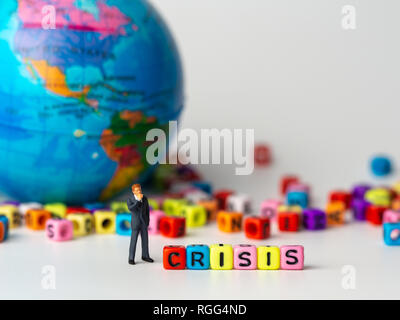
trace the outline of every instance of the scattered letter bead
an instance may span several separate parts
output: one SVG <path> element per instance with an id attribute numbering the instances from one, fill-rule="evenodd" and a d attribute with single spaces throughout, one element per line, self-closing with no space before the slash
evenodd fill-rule
<path id="1" fill-rule="evenodd" d="M 249 196 L 242 194 L 233 194 L 228 197 L 226 206 L 228 211 L 236 212 L 240 212 L 244 214 L 250 214 L 252 211 L 251 200 Z"/>
<path id="2" fill-rule="evenodd" d="M 303 225 L 305 229 L 310 230 L 321 230 L 326 228 L 327 224 L 327 219 L 326 214 L 324 211 L 317 209 L 312 208 L 308 208 L 303 211 Z"/>
<path id="3" fill-rule="evenodd" d="M 130 212 L 127 205 L 127 202 L 123 201 L 114 201 L 113 203 L 112 201 L 110 207 L 111 211 L 112 211 L 116 213 L 126 213 Z"/>
<path id="4" fill-rule="evenodd" d="M 399 211 L 389 210 L 385 210 L 384 214 L 383 215 L 383 223 L 396 223 L 400 222 L 400 213 Z"/>
<path id="5" fill-rule="evenodd" d="M 399 246 L 400 244 L 400 223 L 384 223 L 383 227 L 384 231 L 384 241 L 386 245 L 393 246 Z"/>
<path id="6" fill-rule="evenodd" d="M 301 222 L 300 215 L 299 213 L 295 212 L 279 212 L 278 215 L 278 227 L 280 231 L 299 231 Z"/>
<path id="7" fill-rule="evenodd" d="M 21 217 L 19 213 L 18 209 L 19 208 L 14 205 L 8 204 L 4 205 L 0 205 L 0 215 L 3 215 L 7 217 L 9 221 L 9 228 L 12 229 L 17 227 L 21 225 Z"/>
<path id="8" fill-rule="evenodd" d="M 186 265 L 186 250 L 184 246 L 176 246 L 171 245 L 167 246 L 164 246 L 163 251 L 163 265 L 165 269 L 173 269 L 178 270 L 185 269 Z"/>
<path id="9" fill-rule="evenodd" d="M 1 216 L 0 214 L 0 243 L 6 240 L 8 236 L 9 224 L 8 218 L 5 216 Z"/>
<path id="10" fill-rule="evenodd" d="M 186 247 L 186 265 L 188 269 L 202 270 L 211 268 L 210 267 L 210 250 L 208 246 L 203 244 L 198 244 L 194 245 L 190 245 Z"/>
<path id="11" fill-rule="evenodd" d="M 214 193 L 214 198 L 217 199 L 218 203 L 218 206 L 219 210 L 226 210 L 226 202 L 228 197 L 234 193 L 232 190 L 219 190 Z"/>
<path id="12" fill-rule="evenodd" d="M 294 191 L 297 192 L 304 192 L 308 194 L 309 196 L 310 192 L 310 187 L 307 185 L 299 182 L 296 182 L 289 184 L 288 189 L 287 187 L 286 193 Z"/>
<path id="13" fill-rule="evenodd" d="M 389 191 L 387 189 L 383 188 L 376 188 L 368 190 L 365 194 L 365 200 L 371 203 L 372 204 L 380 206 L 390 206 L 391 200 L 391 195 Z"/>
<path id="14" fill-rule="evenodd" d="M 383 216 L 384 212 L 389 208 L 383 206 L 369 205 L 366 212 L 366 220 L 372 224 L 377 225 L 382 225 L 383 221 Z"/>
<path id="15" fill-rule="evenodd" d="M 345 191 L 342 191 L 338 190 L 340 191 L 335 191 L 331 192 L 329 198 L 329 202 L 343 202 L 345 206 L 346 209 L 349 209 L 351 204 L 352 197 L 350 193 Z"/>
<path id="16" fill-rule="evenodd" d="M 185 235 L 186 231 L 186 225 L 185 220 L 187 220 L 183 217 L 167 216 L 160 218 L 160 231 L 161 235 L 166 237 L 173 238 L 182 237 Z"/>
<path id="17" fill-rule="evenodd" d="M 242 223 L 243 215 L 242 213 L 231 212 L 225 211 L 219 211 L 217 215 L 217 225 L 219 230 L 225 232 L 231 233 L 232 232 L 237 232 L 241 231 L 242 227 Z"/>
<path id="18" fill-rule="evenodd" d="M 91 233 L 92 233 L 93 228 L 94 224 L 94 219 L 92 215 L 75 213 L 76 214 L 71 214 L 67 215 L 66 219 L 72 222 L 73 226 L 73 233 L 74 237 L 77 237 L 87 235 Z"/>
<path id="19" fill-rule="evenodd" d="M 287 200 L 287 204 L 291 206 L 294 205 L 298 205 L 303 208 L 303 209 L 308 207 L 308 202 L 309 202 L 308 198 L 308 194 L 304 192 L 296 191 L 290 191 L 292 192 L 287 192 L 286 196 Z"/>
<path id="20" fill-rule="evenodd" d="M 94 212 L 95 232 L 101 234 L 115 234 L 116 230 L 116 215 L 114 211 L 106 211 L 98 210 Z"/>
<path id="21" fill-rule="evenodd" d="M 126 236 L 130 236 L 132 231 L 131 226 L 131 214 L 129 213 L 120 213 L 116 215 L 116 234 Z"/>
<path id="22" fill-rule="evenodd" d="M 195 204 L 202 200 L 207 200 L 210 198 L 209 194 L 208 194 L 201 190 L 197 190 L 193 189 L 195 190 L 191 190 L 185 193 L 185 196 L 184 196 L 187 201 L 192 204 Z"/>
<path id="23" fill-rule="evenodd" d="M 297 176 L 291 175 L 286 175 L 288 176 L 284 176 L 281 178 L 280 187 L 280 191 L 281 195 L 285 195 L 290 184 L 294 183 L 298 183 L 300 182 Z"/>
<path id="24" fill-rule="evenodd" d="M 46 235 L 50 240 L 57 241 L 68 241 L 72 239 L 73 239 L 73 224 L 71 221 L 64 219 L 48 219 L 46 222 Z"/>
<path id="25" fill-rule="evenodd" d="M 178 199 L 168 198 L 164 200 L 163 205 L 163 210 L 167 216 L 179 216 L 181 212 L 182 207 L 188 203 L 186 199 Z"/>
<path id="26" fill-rule="evenodd" d="M 216 199 L 213 199 L 209 200 L 202 200 L 197 203 L 199 205 L 205 208 L 205 209 L 207 213 L 207 220 L 210 221 L 215 221 L 217 216 L 218 210 L 218 203 Z"/>
<path id="27" fill-rule="evenodd" d="M 43 207 L 43 205 L 39 203 L 35 202 L 32 202 L 28 203 L 21 203 L 18 208 L 21 215 L 25 216 L 26 212 L 31 209 L 42 209 Z"/>
<path id="28" fill-rule="evenodd" d="M 276 270 L 280 268 L 280 251 L 279 247 L 271 246 L 261 246 L 257 248 L 257 263 L 258 269 L 263 270 Z"/>
<path id="29" fill-rule="evenodd" d="M 233 249 L 231 245 L 225 244 L 213 244 L 210 248 L 210 263 L 211 269 L 218 270 L 229 270 L 233 269 Z"/>
<path id="30" fill-rule="evenodd" d="M 374 175 L 380 177 L 382 177 L 390 174 L 392 170 L 392 166 L 391 161 L 388 157 L 384 156 L 377 156 L 373 158 L 372 158 L 370 166 L 371 166 L 371 170 Z"/>
<path id="31" fill-rule="evenodd" d="M 271 161 L 271 157 L 270 150 L 268 146 L 264 144 L 259 144 L 254 147 L 254 161 L 255 165 L 260 167 L 264 167 L 269 165 Z"/>
<path id="32" fill-rule="evenodd" d="M 195 227 L 200 227 L 206 224 L 207 220 L 207 213 L 203 206 L 197 205 L 184 205 L 181 210 L 181 214 L 180 215 L 186 218 L 186 225 L 188 228 Z"/>
<path id="33" fill-rule="evenodd" d="M 277 214 L 278 208 L 282 203 L 278 200 L 266 200 L 262 202 L 261 207 L 261 216 L 264 217 L 268 218 L 271 220 L 275 218 Z"/>
<path id="34" fill-rule="evenodd" d="M 149 219 L 150 219 L 148 229 L 149 234 L 159 234 L 160 232 L 160 222 L 161 218 L 165 216 L 165 214 L 163 211 L 159 210 L 150 210 L 150 214 Z"/>
<path id="35" fill-rule="evenodd" d="M 365 193 L 372 188 L 371 187 L 371 186 L 364 184 L 360 184 L 355 186 L 354 185 L 352 192 L 352 198 L 355 199 L 364 199 Z"/>
<path id="36" fill-rule="evenodd" d="M 52 215 L 61 218 L 65 218 L 67 208 L 65 204 L 61 203 L 49 203 L 44 206 L 44 210 L 50 211 Z"/>
<path id="37" fill-rule="evenodd" d="M 88 214 L 92 213 L 91 212 L 90 210 L 84 207 L 67 207 L 66 214 L 67 215 L 75 213 Z"/>
<path id="38" fill-rule="evenodd" d="M 362 198 L 354 198 L 352 201 L 352 206 L 353 216 L 355 220 L 363 221 L 366 220 L 366 213 L 367 209 L 370 205 L 370 203 L 366 201 Z"/>
<path id="39" fill-rule="evenodd" d="M 234 269 L 243 270 L 253 270 L 257 268 L 257 250 L 256 246 L 252 245 L 241 244 L 239 245 L 234 246 Z"/>
<path id="40" fill-rule="evenodd" d="M 281 246 L 280 251 L 281 269 L 286 270 L 302 270 L 304 267 L 304 250 L 303 246 L 299 245 L 290 245 L 286 246 Z"/>
<path id="41" fill-rule="evenodd" d="M 244 220 L 244 226 L 245 236 L 250 239 L 264 239 L 269 238 L 270 234 L 270 219 L 268 218 L 254 216 L 250 216 Z"/>
<path id="42" fill-rule="evenodd" d="M 195 187 L 209 194 L 210 196 L 212 193 L 212 185 L 210 183 L 201 181 L 197 181 L 192 183 L 194 187 Z"/>
<path id="43" fill-rule="evenodd" d="M 326 209 L 327 221 L 327 225 L 332 226 L 343 225 L 345 222 L 345 211 L 346 211 L 344 202 L 338 201 L 334 202 L 332 202 L 327 204 Z"/>
<path id="44" fill-rule="evenodd" d="M 51 218 L 51 212 L 41 209 L 31 209 L 26 213 L 25 218 L 27 228 L 34 230 L 44 230 L 46 226 L 46 221 Z"/>

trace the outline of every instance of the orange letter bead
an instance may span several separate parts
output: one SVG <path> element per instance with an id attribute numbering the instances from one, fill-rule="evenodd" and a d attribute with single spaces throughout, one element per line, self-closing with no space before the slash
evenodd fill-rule
<path id="1" fill-rule="evenodd" d="M 343 225 L 345 221 L 345 212 L 346 208 L 344 203 L 340 201 L 334 201 L 336 202 L 331 202 L 327 204 L 326 208 L 327 222 L 328 226 Z"/>
<path id="2" fill-rule="evenodd" d="M 44 230 L 46 225 L 46 221 L 51 218 L 51 214 L 49 211 L 41 209 L 30 209 L 32 210 L 28 210 L 25 217 L 26 223 L 27 228 L 34 230 Z"/>
<path id="3" fill-rule="evenodd" d="M 221 231 L 230 233 L 233 232 L 237 232 L 241 231 L 243 214 L 235 212 L 219 211 L 217 215 L 217 221 L 218 229 Z"/>

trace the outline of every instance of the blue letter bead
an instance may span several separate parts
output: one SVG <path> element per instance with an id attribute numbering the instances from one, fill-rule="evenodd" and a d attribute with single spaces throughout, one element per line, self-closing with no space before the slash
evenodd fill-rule
<path id="1" fill-rule="evenodd" d="M 132 231 L 131 228 L 131 214 L 129 213 L 121 213 L 116 215 L 116 233 L 120 235 L 129 236 L 130 236 Z"/>
<path id="2" fill-rule="evenodd" d="M 208 246 L 200 244 L 201 245 L 191 245 L 187 246 L 186 250 L 187 268 L 190 269 L 194 269 L 198 270 L 209 269 L 210 267 L 210 250 Z"/>

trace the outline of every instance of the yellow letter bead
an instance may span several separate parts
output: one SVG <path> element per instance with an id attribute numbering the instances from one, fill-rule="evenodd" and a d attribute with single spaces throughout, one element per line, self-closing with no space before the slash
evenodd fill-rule
<path id="1" fill-rule="evenodd" d="M 15 228 L 21 225 L 21 217 L 19 213 L 18 208 L 14 205 L 1 205 L 0 208 L 0 215 L 6 216 L 8 219 L 9 223 L 9 227 L 10 229 Z"/>
<path id="2" fill-rule="evenodd" d="M 116 213 L 112 211 L 104 211 L 98 210 L 94 212 L 95 227 L 96 233 L 103 234 L 114 234 L 116 231 Z"/>
<path id="3" fill-rule="evenodd" d="M 119 213 L 125 213 L 130 212 L 127 205 L 127 202 L 119 201 L 113 201 L 115 202 L 111 202 L 110 209 L 114 212 L 118 214 Z"/>
<path id="4" fill-rule="evenodd" d="M 346 208 L 344 203 L 340 201 L 335 201 L 327 204 L 326 209 L 327 225 L 332 226 L 339 225 L 343 225 L 345 222 L 345 214 Z"/>
<path id="5" fill-rule="evenodd" d="M 193 227 L 199 227 L 205 225 L 207 221 L 207 213 L 204 207 L 197 205 L 186 205 L 182 207 L 181 211 L 181 215 L 186 218 L 186 226 L 190 228 Z"/>
<path id="6" fill-rule="evenodd" d="M 73 233 L 74 237 L 77 237 L 87 235 L 91 233 L 92 233 L 94 224 L 94 219 L 92 215 L 90 214 L 85 214 L 74 213 L 67 215 L 66 219 L 70 220 L 73 224 Z"/>
<path id="7" fill-rule="evenodd" d="M 148 197 L 148 202 L 150 207 L 151 207 L 152 210 L 159 210 L 159 205 L 157 201 L 157 200 L 149 198 Z"/>
<path id="8" fill-rule="evenodd" d="M 180 216 L 181 212 L 181 208 L 188 203 L 186 199 L 178 199 L 168 198 L 167 200 L 166 198 L 163 204 L 163 211 L 164 211 L 166 215 L 173 216 Z"/>
<path id="9" fill-rule="evenodd" d="M 298 205 L 279 205 L 277 211 L 279 212 L 287 212 L 300 213 L 301 215 L 302 211 L 302 207 Z"/>
<path id="10" fill-rule="evenodd" d="M 217 214 L 218 210 L 218 201 L 215 199 L 212 199 L 208 200 L 199 200 L 197 204 L 205 208 L 205 209 L 207 213 L 207 220 L 210 221 L 215 221 L 216 219 Z"/>
<path id="11" fill-rule="evenodd" d="M 398 194 L 400 194 L 400 181 L 399 181 L 395 183 L 392 187 L 393 190 Z"/>
<path id="12" fill-rule="evenodd" d="M 271 246 L 261 246 L 257 248 L 257 263 L 258 269 L 265 270 L 276 270 L 280 268 L 280 249 L 279 247 Z"/>
<path id="13" fill-rule="evenodd" d="M 231 245 L 223 244 L 214 244 L 210 246 L 210 263 L 211 269 L 218 270 L 229 270 L 233 269 L 233 249 Z"/>
<path id="14" fill-rule="evenodd" d="M 44 206 L 44 210 L 50 211 L 52 215 L 61 218 L 65 218 L 66 214 L 67 207 L 65 204 L 61 203 L 49 203 Z"/>
<path id="15" fill-rule="evenodd" d="M 371 203 L 378 206 L 390 206 L 391 200 L 391 196 L 389 190 L 382 188 L 374 188 L 376 189 L 371 189 L 366 192 L 364 197 L 366 198 L 364 199 Z"/>

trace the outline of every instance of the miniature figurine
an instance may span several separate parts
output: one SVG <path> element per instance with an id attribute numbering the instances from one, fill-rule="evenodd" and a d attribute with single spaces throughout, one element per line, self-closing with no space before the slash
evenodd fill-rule
<path id="1" fill-rule="evenodd" d="M 132 187 L 132 195 L 128 199 L 127 204 L 129 209 L 132 214 L 131 221 L 131 226 L 132 230 L 129 253 L 129 264 L 135 265 L 135 256 L 137 240 L 139 232 L 141 236 L 142 250 L 142 260 L 149 262 L 153 262 L 149 255 L 148 242 L 148 237 L 149 213 L 149 205 L 147 197 L 143 195 L 140 184 L 133 184 Z"/>

